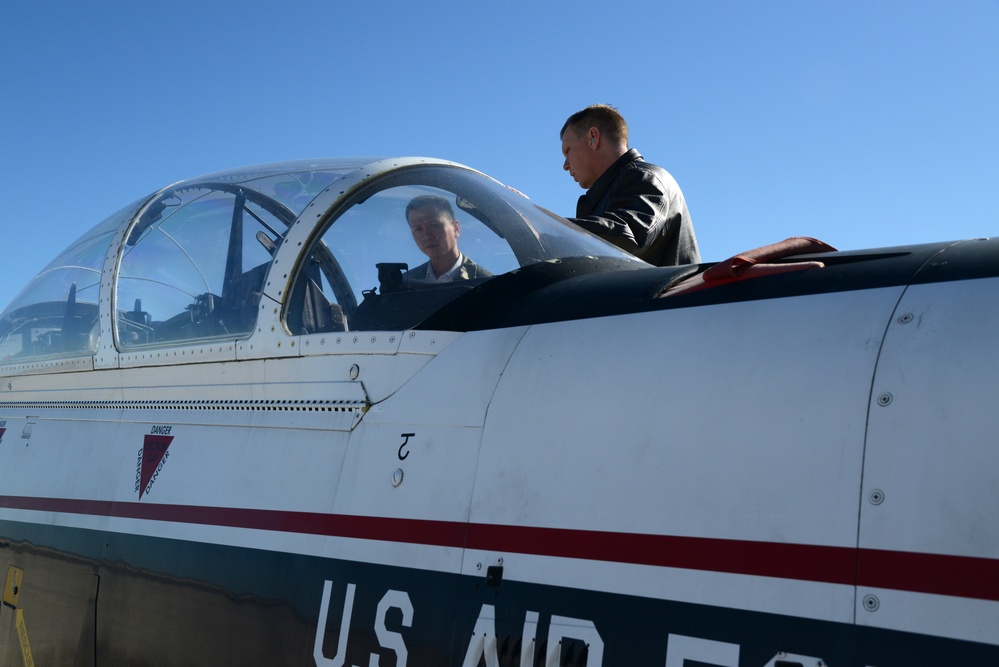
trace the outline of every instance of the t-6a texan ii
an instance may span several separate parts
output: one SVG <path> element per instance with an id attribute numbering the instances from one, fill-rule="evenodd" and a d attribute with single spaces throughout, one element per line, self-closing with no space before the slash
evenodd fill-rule
<path id="1" fill-rule="evenodd" d="M 0 575 L 6 574 L 0 625 L 0 665 L 181 665 L 723 667 L 891 667 L 999 665 L 999 242 L 991 238 L 844 253 L 811 238 L 761 239 L 761 247 L 719 263 L 654 269 L 472 169 L 436 159 L 402 158 L 282 163 L 222 172 L 177 183 L 133 202 L 83 235 L 32 280 L 0 316 Z"/>

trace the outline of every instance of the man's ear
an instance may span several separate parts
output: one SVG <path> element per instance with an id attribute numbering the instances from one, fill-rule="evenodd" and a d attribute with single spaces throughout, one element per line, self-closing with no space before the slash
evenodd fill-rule
<path id="1" fill-rule="evenodd" d="M 452 222 L 454 227 L 455 232 L 455 236 L 458 237 L 460 234 L 460 225 L 459 221 L 455 218 Z"/>
<path id="2" fill-rule="evenodd" d="M 600 143 L 601 136 L 599 128 L 595 127 L 590 127 L 587 134 L 588 138 L 588 144 L 591 148 L 595 150 L 599 147 Z"/>

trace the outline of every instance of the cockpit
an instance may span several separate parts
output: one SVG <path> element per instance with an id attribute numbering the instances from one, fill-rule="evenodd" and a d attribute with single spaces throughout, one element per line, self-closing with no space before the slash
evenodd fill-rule
<path id="1" fill-rule="evenodd" d="M 486 282 L 535 264 L 577 257 L 611 257 L 617 265 L 638 268 L 648 266 L 532 203 L 523 195 L 461 165 L 429 159 L 409 158 L 392 160 L 331 160 L 275 164 L 217 173 L 171 185 L 116 212 L 71 245 L 30 282 L 0 316 L 0 367 L 95 355 L 128 353 L 216 341 L 245 340 L 263 332 L 261 313 L 277 319 L 284 336 L 353 331 L 402 331 L 415 327 L 450 302 L 472 292 Z M 460 226 L 460 254 L 483 269 L 480 276 L 440 282 L 426 280 L 412 270 L 429 262 L 407 225 L 407 204 L 426 195 L 446 200 Z"/>

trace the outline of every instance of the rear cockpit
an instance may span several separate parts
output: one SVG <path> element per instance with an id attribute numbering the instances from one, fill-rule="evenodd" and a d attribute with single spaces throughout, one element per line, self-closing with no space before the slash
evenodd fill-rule
<path id="1" fill-rule="evenodd" d="M 218 173 L 172 185 L 113 214 L 69 247 L 30 282 L 0 317 L 0 373 L 44 372 L 133 365 L 182 356 L 184 361 L 290 354 L 295 337 L 349 331 L 402 331 L 416 326 L 444 305 L 493 277 L 536 263 L 580 256 L 612 257 L 618 265 L 639 268 L 646 265 L 533 205 L 525 197 L 468 168 L 435 160 L 401 159 L 388 161 L 332 160 L 276 164 Z M 443 284 L 425 280 L 427 257 L 416 243 L 407 223 L 406 205 L 415 198 L 429 195 L 447 199 L 460 225 L 460 252 L 484 270 Z"/>

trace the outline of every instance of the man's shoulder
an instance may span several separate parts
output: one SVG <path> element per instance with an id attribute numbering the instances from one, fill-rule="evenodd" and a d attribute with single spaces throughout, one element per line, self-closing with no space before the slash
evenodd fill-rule
<path id="1" fill-rule="evenodd" d="M 461 266 L 461 273 L 465 279 L 472 279 L 482 277 L 490 277 L 492 274 L 476 263 L 467 256 L 463 256 L 463 260 Z"/>
<path id="2" fill-rule="evenodd" d="M 424 263 L 406 271 L 402 275 L 403 284 L 409 284 L 415 281 L 426 281 L 429 265 L 429 261 Z"/>
<path id="3" fill-rule="evenodd" d="M 405 274 L 425 274 L 429 266 L 429 261 L 412 268 L 406 271 Z"/>
<path id="4" fill-rule="evenodd" d="M 630 149 L 625 156 L 627 159 L 622 160 L 620 167 L 621 171 L 647 171 L 655 173 L 668 173 L 664 168 L 647 160 L 635 149 Z"/>
<path id="5" fill-rule="evenodd" d="M 678 187 L 674 178 L 665 168 L 644 159 L 642 155 L 633 149 L 630 150 L 634 153 L 634 158 L 622 164 L 618 174 L 618 180 L 635 181 L 641 180 L 658 182 L 663 189 Z"/>

